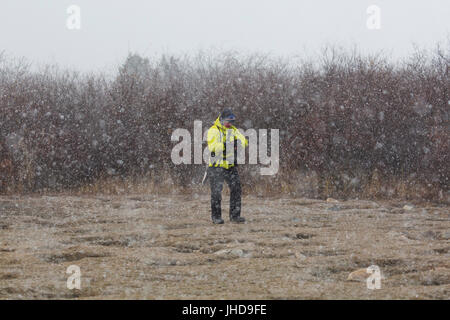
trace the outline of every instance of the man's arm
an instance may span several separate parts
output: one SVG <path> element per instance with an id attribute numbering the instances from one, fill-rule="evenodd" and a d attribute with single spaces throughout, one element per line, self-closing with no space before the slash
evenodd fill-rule
<path id="1" fill-rule="evenodd" d="M 211 152 L 215 152 L 216 155 L 222 153 L 224 148 L 224 145 L 222 141 L 221 142 L 221 137 L 220 133 L 218 129 L 214 127 L 213 127 L 208 130 L 207 138 L 208 148 Z"/>
<path id="2" fill-rule="evenodd" d="M 245 137 L 245 136 L 240 133 L 238 129 L 235 130 L 235 135 L 237 139 L 240 139 L 238 140 L 242 142 L 241 143 L 244 148 L 248 146 L 248 141 Z"/>

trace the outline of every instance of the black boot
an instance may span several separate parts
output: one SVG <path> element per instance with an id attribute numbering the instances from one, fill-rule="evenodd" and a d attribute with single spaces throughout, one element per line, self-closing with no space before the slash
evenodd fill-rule
<path id="1" fill-rule="evenodd" d="M 221 218 L 212 218 L 213 223 L 216 224 L 224 224 L 224 220 Z"/>
<path id="2" fill-rule="evenodd" d="M 245 218 L 243 217 L 234 217 L 230 219 L 231 222 L 236 223 L 243 223 L 245 222 Z"/>

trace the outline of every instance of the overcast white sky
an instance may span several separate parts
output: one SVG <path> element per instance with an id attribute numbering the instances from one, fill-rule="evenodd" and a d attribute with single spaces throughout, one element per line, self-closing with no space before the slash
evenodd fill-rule
<path id="1" fill-rule="evenodd" d="M 363 52 L 372 52 L 383 49 L 398 58 L 411 52 L 413 42 L 425 48 L 434 47 L 438 40 L 444 44 L 450 33 L 450 0 L 249 0 L 71 0 L 0 0 L 0 51 L 5 51 L 9 56 L 24 57 L 37 64 L 52 63 L 85 71 L 104 70 L 114 68 L 123 61 L 130 50 L 149 56 L 161 53 L 190 53 L 214 48 L 220 50 L 236 49 L 245 52 L 263 52 L 278 55 L 311 55 L 328 42 L 347 47 L 357 44 Z M 369 30 L 365 24 L 369 16 L 365 10 L 371 5 L 378 5 L 381 10 L 381 30 Z M 70 5 L 78 5 L 81 10 L 81 30 L 70 30 L 65 26 L 69 15 L 66 11 Z"/>

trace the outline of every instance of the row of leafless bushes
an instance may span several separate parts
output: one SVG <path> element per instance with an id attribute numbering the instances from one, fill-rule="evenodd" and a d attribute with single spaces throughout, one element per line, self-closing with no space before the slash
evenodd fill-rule
<path id="1" fill-rule="evenodd" d="M 264 184 L 275 193 L 294 192 L 300 188 L 305 195 L 322 197 L 331 196 L 391 196 L 402 194 L 392 190 L 393 181 L 423 186 L 425 191 L 416 195 L 434 199 L 449 191 L 450 134 L 449 121 L 450 98 L 449 77 L 450 49 L 438 48 L 432 52 L 417 51 L 413 56 L 401 62 L 392 62 L 381 54 L 365 56 L 356 53 L 327 47 L 316 61 L 281 60 L 261 55 L 244 56 L 236 53 L 200 54 L 194 57 L 163 56 L 153 60 L 131 53 L 113 78 L 98 74 L 82 74 L 52 66 L 36 71 L 22 61 L 0 57 L 0 190 L 20 191 L 59 190 L 84 187 L 113 178 L 137 178 L 189 188 L 201 181 L 204 165 L 173 165 L 169 156 L 174 143 L 169 138 L 175 128 L 193 129 L 193 120 L 202 120 L 206 129 L 224 107 L 231 107 L 239 117 L 239 128 L 280 128 L 280 173 L 273 177 L 261 179 L 255 166 L 243 165 L 241 169 L 244 184 L 250 191 Z"/>

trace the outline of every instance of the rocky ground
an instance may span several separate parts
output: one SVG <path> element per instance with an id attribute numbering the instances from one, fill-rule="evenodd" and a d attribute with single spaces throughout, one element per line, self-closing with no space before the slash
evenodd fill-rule
<path id="1" fill-rule="evenodd" d="M 209 196 L 150 195 L 101 196 L 6 196 L 0 197 L 0 299 L 282 299 L 450 299 L 450 211 L 447 205 L 401 201 L 369 201 L 353 200 L 337 202 L 298 198 L 267 198 L 245 197 L 243 201 L 243 213 L 248 222 L 242 225 L 232 224 L 225 218 L 225 225 L 212 225 L 209 219 Z M 381 288 L 373 290 L 367 288 L 365 269 L 373 264 L 381 270 Z M 66 269 L 72 265 L 79 266 L 81 273 L 81 289 L 68 290 Z M 228 207 L 224 207 L 224 218 L 228 217 Z"/>

